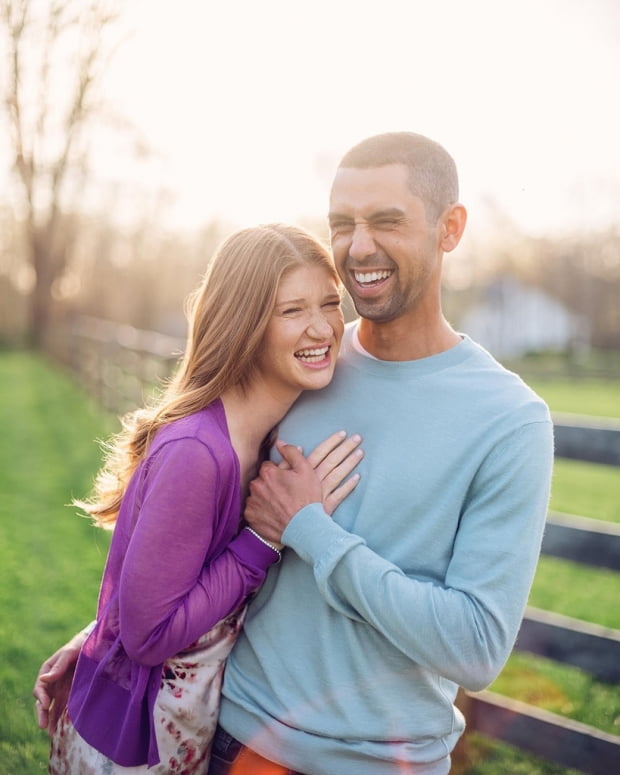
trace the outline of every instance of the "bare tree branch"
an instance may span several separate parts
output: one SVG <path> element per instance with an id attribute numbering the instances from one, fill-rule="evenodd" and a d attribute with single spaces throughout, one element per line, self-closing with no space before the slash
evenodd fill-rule
<path id="1" fill-rule="evenodd" d="M 43 326 L 49 317 L 52 284 L 62 273 L 68 259 L 71 236 L 62 224 L 73 204 L 67 201 L 69 177 L 84 169 L 88 128 L 99 108 L 95 94 L 112 53 L 105 34 L 120 17 L 114 0 L 3 0 L 0 9 L 0 29 L 7 41 L 7 76 L 3 104 L 7 114 L 13 158 L 13 167 L 23 192 L 30 259 L 36 274 L 36 283 L 32 298 L 32 329 L 34 342 L 40 341 Z"/>

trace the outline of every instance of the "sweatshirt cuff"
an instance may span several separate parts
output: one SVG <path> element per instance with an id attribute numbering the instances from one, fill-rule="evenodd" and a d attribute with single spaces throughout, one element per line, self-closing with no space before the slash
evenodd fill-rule
<path id="1" fill-rule="evenodd" d="M 248 530 L 242 529 L 238 535 L 233 539 L 229 545 L 230 551 L 246 566 L 260 570 L 265 570 L 280 560 L 280 553 L 275 549 L 269 546 Z"/>
<path id="2" fill-rule="evenodd" d="M 285 529 L 282 536 L 282 542 L 293 549 L 304 561 L 314 565 L 342 555 L 354 546 L 365 542 L 359 537 L 347 532 L 335 522 L 324 510 L 321 503 L 313 503 L 306 506 L 296 513 Z"/>

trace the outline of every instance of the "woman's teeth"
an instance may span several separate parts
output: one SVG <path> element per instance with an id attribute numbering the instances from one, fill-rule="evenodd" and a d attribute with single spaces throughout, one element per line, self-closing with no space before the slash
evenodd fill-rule
<path id="1" fill-rule="evenodd" d="M 295 357 L 303 361 L 311 363 L 316 363 L 324 360 L 328 352 L 329 348 L 328 346 L 320 348 L 299 350 L 295 353 Z"/>

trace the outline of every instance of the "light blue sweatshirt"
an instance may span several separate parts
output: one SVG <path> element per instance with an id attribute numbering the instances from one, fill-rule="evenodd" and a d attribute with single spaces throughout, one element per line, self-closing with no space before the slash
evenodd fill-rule
<path id="1" fill-rule="evenodd" d="M 417 361 L 391 362 L 372 360 L 354 349 L 349 326 L 334 380 L 326 390 L 304 393 L 282 424 L 279 437 L 308 451 L 336 429 L 361 433 L 366 455 L 359 467 L 361 482 L 330 518 L 317 503 L 299 510 L 285 530 L 283 561 L 269 571 L 267 581 L 250 607 L 244 630 L 227 663 L 220 722 L 228 732 L 266 757 L 310 775 L 396 775 L 404 762 L 433 762 L 449 755 L 465 725 L 453 703 L 458 686 L 477 691 L 491 683 L 501 670 L 514 644 L 536 567 L 545 522 L 553 459 L 552 423 L 546 405 L 514 374 L 507 371 L 468 337 L 448 351 Z"/>

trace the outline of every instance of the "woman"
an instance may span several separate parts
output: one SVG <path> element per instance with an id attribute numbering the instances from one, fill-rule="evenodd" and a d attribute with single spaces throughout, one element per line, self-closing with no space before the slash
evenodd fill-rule
<path id="1" fill-rule="evenodd" d="M 73 773 L 206 773 L 211 738 L 216 725 L 223 664 L 242 625 L 246 600 L 262 584 L 269 566 L 278 561 L 281 550 L 241 523 L 243 497 L 268 449 L 273 430 L 303 389 L 321 389 L 331 380 L 344 327 L 339 280 L 326 249 L 302 229 L 276 224 L 238 231 L 221 245 L 191 303 L 187 350 L 177 372 L 159 403 L 125 417 L 122 431 L 109 448 L 91 500 L 77 503 L 102 526 L 115 527 L 100 590 L 96 624 L 82 647 L 68 702 L 51 740 L 50 771 L 53 775 Z M 328 439 L 309 456 L 313 464 L 336 473 L 339 486 L 359 457 L 344 457 L 360 442 L 356 436 L 344 441 L 341 432 Z M 356 484 L 355 476 L 330 494 L 339 503 Z"/>

